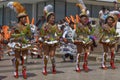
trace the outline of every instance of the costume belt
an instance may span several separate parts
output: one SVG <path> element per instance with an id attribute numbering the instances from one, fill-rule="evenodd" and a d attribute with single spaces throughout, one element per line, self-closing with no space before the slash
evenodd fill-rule
<path id="1" fill-rule="evenodd" d="M 84 37 L 85 36 L 81 36 L 77 38 L 74 42 L 76 44 L 80 44 L 84 46 L 89 45 L 93 44 L 92 43 L 92 40 L 88 37 L 90 36 Z"/>
<path id="2" fill-rule="evenodd" d="M 30 48 L 31 46 L 31 44 L 22 44 L 18 42 L 11 42 L 13 43 L 8 43 L 8 47 L 9 47 L 13 49 L 22 50 L 26 50 Z"/>
<path id="3" fill-rule="evenodd" d="M 101 39 L 101 43 L 104 44 L 109 45 L 107 46 L 115 45 L 117 42 L 116 38 L 117 37 L 113 36 L 108 37 L 110 36 L 105 36 Z"/>

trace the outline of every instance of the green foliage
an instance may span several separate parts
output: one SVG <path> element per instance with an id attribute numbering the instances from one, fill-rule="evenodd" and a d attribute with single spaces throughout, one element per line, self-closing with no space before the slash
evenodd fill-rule
<path id="1" fill-rule="evenodd" d="M 82 34 L 82 30 L 77 27 L 76 29 L 76 33 L 77 35 L 81 35 Z"/>
<path id="2" fill-rule="evenodd" d="M 27 24 L 27 27 L 24 32 L 26 35 L 26 36 L 30 37 L 31 35 L 31 33 L 30 24 Z"/>
<path id="3" fill-rule="evenodd" d="M 57 32 L 57 36 L 61 37 L 62 36 L 62 32 Z"/>
<path id="4" fill-rule="evenodd" d="M 52 26 L 51 26 L 49 30 L 50 35 L 51 34 L 55 34 L 57 30 L 56 27 L 56 25 Z"/>
<path id="5" fill-rule="evenodd" d="M 86 44 L 88 42 L 91 40 L 88 38 L 83 38 L 83 42 L 84 40 Z"/>
<path id="6" fill-rule="evenodd" d="M 27 44 L 29 41 L 27 39 L 23 38 L 22 41 L 23 44 Z"/>
<path id="7" fill-rule="evenodd" d="M 15 40 L 21 41 L 23 44 L 27 44 L 28 43 L 27 39 L 24 38 L 31 36 L 31 32 L 30 25 L 25 26 L 27 27 L 19 27 L 22 28 L 17 30 L 20 30 L 16 32 L 11 35 L 14 39 L 15 37 Z"/>
<path id="8" fill-rule="evenodd" d="M 91 35 L 94 34 L 95 30 L 95 28 L 92 28 L 92 30 L 90 32 Z"/>
<path id="9" fill-rule="evenodd" d="M 118 35 L 116 32 L 115 28 L 111 28 L 109 34 L 114 35 Z"/>
<path id="10" fill-rule="evenodd" d="M 11 36 L 15 38 L 21 37 L 25 35 L 22 31 L 20 34 L 15 34 L 17 33 L 12 34 Z"/>
<path id="11" fill-rule="evenodd" d="M 99 29 L 99 33 L 102 35 L 106 35 L 113 36 L 117 36 L 119 34 L 115 31 L 117 30 L 113 27 L 114 28 L 109 28 L 106 30 L 105 30 L 100 27 Z"/>
<path id="12" fill-rule="evenodd" d="M 56 39 L 54 37 L 50 37 L 49 39 L 50 41 L 54 41 Z"/>
<path id="13" fill-rule="evenodd" d="M 90 29 L 88 27 L 84 27 L 83 29 L 83 33 L 89 35 L 90 35 Z"/>
<path id="14" fill-rule="evenodd" d="M 103 33 L 103 31 L 102 27 L 97 28 L 99 29 L 99 33 Z"/>
<path id="15" fill-rule="evenodd" d="M 92 30 L 91 31 L 88 27 L 80 28 L 77 27 L 76 30 L 77 35 L 92 35 L 94 33 L 95 29 L 96 28 L 92 28 Z"/>
<path id="16" fill-rule="evenodd" d="M 44 31 L 41 27 L 40 31 L 40 35 L 41 37 L 45 36 L 45 29 Z"/>

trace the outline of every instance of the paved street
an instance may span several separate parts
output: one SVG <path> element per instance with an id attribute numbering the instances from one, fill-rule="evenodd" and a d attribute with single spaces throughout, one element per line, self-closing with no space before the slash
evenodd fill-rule
<path id="1" fill-rule="evenodd" d="M 117 69 L 113 70 L 109 68 L 108 70 L 102 70 L 100 67 L 100 62 L 93 61 L 89 61 L 89 68 L 90 68 L 89 72 L 84 72 L 83 69 L 80 73 L 76 73 L 75 70 L 75 62 L 68 62 L 70 61 L 63 62 L 61 58 L 56 58 L 57 62 L 56 60 L 57 68 L 57 74 L 52 74 L 50 70 L 51 69 L 51 65 L 49 61 L 48 68 L 48 74 L 49 75 L 45 76 L 41 73 L 42 69 L 42 60 L 40 59 L 33 59 L 29 58 L 28 63 L 27 71 L 28 79 L 26 80 L 120 80 L 120 75 L 119 77 L 120 71 L 120 64 L 118 63 L 116 63 L 117 67 Z M 10 60 L 12 57 L 5 56 L 3 60 L 1 61 L 0 62 L 0 80 L 25 80 L 22 78 L 21 71 L 21 66 L 19 70 L 20 77 L 18 78 L 20 79 L 15 79 L 13 76 L 13 69 L 12 64 Z M 81 62 L 81 70 L 82 68 L 82 63 L 84 62 Z M 109 63 L 107 63 L 108 65 L 109 67 Z"/>

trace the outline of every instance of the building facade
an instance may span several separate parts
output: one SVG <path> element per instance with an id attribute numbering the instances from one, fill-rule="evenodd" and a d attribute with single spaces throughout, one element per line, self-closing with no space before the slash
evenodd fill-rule
<path id="1" fill-rule="evenodd" d="M 18 1 L 23 4 L 24 8 L 25 7 L 30 18 L 30 21 L 34 16 L 35 20 L 35 22 L 36 24 L 40 17 L 43 16 L 43 10 L 44 6 L 48 4 L 52 4 L 54 7 L 54 11 L 56 15 L 56 21 L 58 21 L 62 19 L 66 16 L 74 15 L 79 14 L 80 14 L 80 10 L 79 8 L 75 6 L 77 2 L 77 0 L 15 0 L 13 1 Z M 4 2 L 0 3 L 0 25 L 11 25 L 12 23 L 13 22 L 17 20 L 16 17 L 16 13 L 12 10 L 7 7 L 6 8 L 6 4 L 9 2 Z M 86 6 L 90 11 L 90 17 L 94 17 L 97 18 L 98 16 L 98 14 L 100 10 L 103 7 L 101 6 L 105 6 L 109 9 L 112 9 L 113 7 L 113 3 L 99 2 L 98 2 L 94 0 L 82 0 L 84 1 Z"/>

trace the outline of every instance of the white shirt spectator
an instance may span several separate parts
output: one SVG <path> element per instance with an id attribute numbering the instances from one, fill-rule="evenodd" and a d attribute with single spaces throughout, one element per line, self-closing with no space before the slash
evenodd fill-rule
<path id="1" fill-rule="evenodd" d="M 103 10 L 101 10 L 100 9 L 99 14 L 100 19 L 105 20 L 107 17 L 109 13 L 108 9 L 107 11 L 106 9 L 103 13 Z"/>

